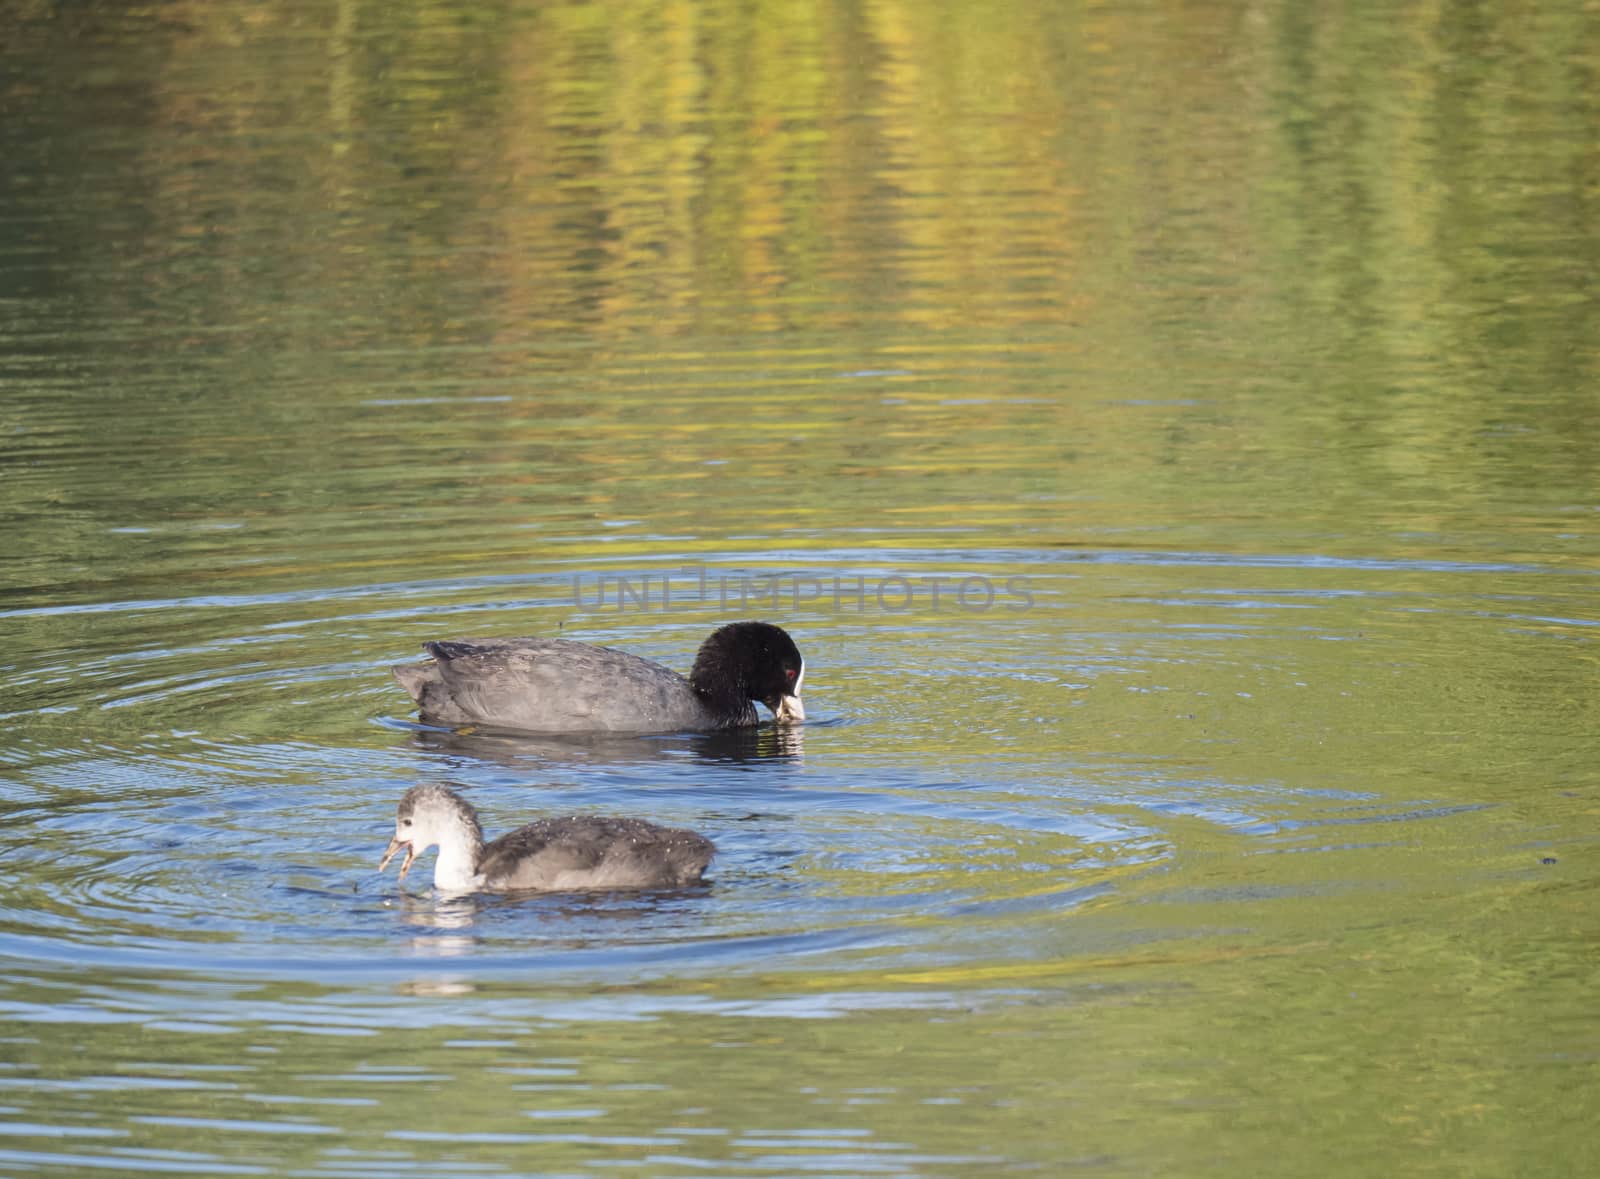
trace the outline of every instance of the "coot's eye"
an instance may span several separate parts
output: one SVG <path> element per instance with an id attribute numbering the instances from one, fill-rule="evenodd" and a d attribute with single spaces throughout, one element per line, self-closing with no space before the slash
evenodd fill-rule
<path id="1" fill-rule="evenodd" d="M 785 673 L 786 679 L 791 682 L 796 678 L 796 670 L 792 668 L 786 668 Z"/>

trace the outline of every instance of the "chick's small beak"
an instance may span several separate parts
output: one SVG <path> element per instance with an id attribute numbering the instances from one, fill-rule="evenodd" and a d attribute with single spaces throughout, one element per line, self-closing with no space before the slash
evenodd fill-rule
<path id="1" fill-rule="evenodd" d="M 402 861 L 397 880 L 403 880 L 407 873 L 415 857 L 415 849 L 410 843 L 395 837 L 390 842 L 380 862 L 378 869 L 381 873 L 390 861 L 398 851 L 404 848 L 406 853 Z"/>
<path id="2" fill-rule="evenodd" d="M 799 723 L 804 721 L 805 717 L 804 707 L 799 696 L 786 694 L 781 697 L 774 712 L 775 720 L 781 723 Z"/>

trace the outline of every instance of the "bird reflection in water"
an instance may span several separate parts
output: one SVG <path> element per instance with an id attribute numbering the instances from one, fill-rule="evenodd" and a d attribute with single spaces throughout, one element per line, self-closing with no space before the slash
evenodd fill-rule
<path id="1" fill-rule="evenodd" d="M 637 764 L 663 760 L 681 761 L 685 758 L 707 763 L 799 762 L 803 756 L 806 725 L 767 725 L 715 732 L 654 735 L 599 734 L 545 735 L 471 725 L 454 730 L 419 726 L 411 727 L 412 741 L 420 750 L 515 768 L 531 764 L 546 768 L 551 764 Z"/>
<path id="2" fill-rule="evenodd" d="M 659 945 L 665 941 L 692 940 L 700 931 L 686 926 L 683 901 L 693 905 L 712 891 L 708 882 L 687 889 L 556 893 L 543 892 L 455 895 L 401 893 L 385 903 L 416 933 L 405 941 L 408 948 L 419 957 L 450 958 L 482 953 L 502 953 L 513 947 L 548 952 L 625 951 L 641 944 Z M 518 918 L 514 932 L 502 918 L 514 909 Z M 429 985 L 437 985 L 441 979 L 429 978 Z M 473 988 L 465 978 L 460 981 L 469 990 Z M 484 927 L 492 923 L 494 934 Z"/>

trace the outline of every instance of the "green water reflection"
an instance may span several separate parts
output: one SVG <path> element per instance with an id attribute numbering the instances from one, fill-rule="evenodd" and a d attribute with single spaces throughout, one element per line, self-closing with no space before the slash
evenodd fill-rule
<path id="1" fill-rule="evenodd" d="M 1142 1174 L 1587 1174 L 1595 1169 L 1594 917 L 1600 456 L 1595 8 L 1573 1 L 1522 7 L 889 3 L 85 4 L 0 0 L 0 638 L 0 877 L 0 1160 L 17 1171 L 256 1173 L 976 1174 L 1003 1169 Z M 565 631 L 681 664 L 725 607 L 681 596 L 648 611 L 576 594 L 601 578 L 862 578 L 863 601 L 779 601 L 768 611 L 800 635 L 814 724 L 793 746 L 570 749 L 416 734 L 384 667 L 441 633 Z M 371 883 L 392 799 L 423 777 L 476 789 L 497 827 L 548 805 L 636 810 L 712 829 L 722 850 L 709 894 L 654 906 L 553 904 L 449 914 Z M 1028 609 L 932 604 L 920 578 L 1025 585 Z M 920 587 L 904 611 L 876 595 L 894 577 Z"/>

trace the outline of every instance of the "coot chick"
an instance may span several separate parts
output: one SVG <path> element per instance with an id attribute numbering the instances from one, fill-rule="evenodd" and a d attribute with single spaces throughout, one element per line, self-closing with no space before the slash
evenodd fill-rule
<path id="1" fill-rule="evenodd" d="M 596 732 L 654 733 L 687 730 L 716 730 L 757 724 L 756 700 L 768 706 L 781 723 L 805 719 L 800 697 L 805 663 L 789 635 L 778 626 L 749 620 L 720 627 L 703 642 L 687 678 L 659 664 L 618 650 L 563 639 L 529 638 L 436 641 L 423 644 L 433 661 L 393 667 L 395 677 L 417 703 L 424 718 L 448 725 L 481 724 L 545 733 Z"/>
<path id="2" fill-rule="evenodd" d="M 436 844 L 440 847 L 434 870 L 434 888 L 445 893 L 530 890 L 552 891 L 683 887 L 698 882 L 716 850 L 710 841 L 690 830 L 662 827 L 636 818 L 578 815 L 538 820 L 486 844 L 475 809 L 457 793 L 440 785 L 419 785 L 408 790 L 398 804 L 395 833 L 379 865 L 380 873 L 399 850 L 406 850 L 398 878 L 404 879 L 418 853 Z"/>

